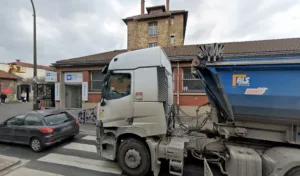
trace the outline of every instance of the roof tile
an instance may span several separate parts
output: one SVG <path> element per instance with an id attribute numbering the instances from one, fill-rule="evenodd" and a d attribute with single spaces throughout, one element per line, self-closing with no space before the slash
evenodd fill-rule
<path id="1" fill-rule="evenodd" d="M 254 41 L 236 42 L 230 42 L 224 43 L 224 54 L 230 54 L 230 55 L 250 53 L 269 52 L 299 51 L 300 51 L 300 38 L 289 38 L 287 39 L 283 39 L 261 40 Z M 116 50 L 112 51 L 86 56 L 75 58 L 64 60 L 57 61 L 56 63 L 64 63 L 85 62 L 93 62 L 108 61 L 117 55 L 128 51 L 126 50 Z M 199 50 L 198 46 L 202 44 L 195 45 L 174 46 L 170 47 L 163 47 L 168 57 L 185 56 L 196 56 Z"/>
<path id="2" fill-rule="evenodd" d="M 14 64 L 24 67 L 34 68 L 34 65 L 30 63 L 20 62 L 12 62 L 7 64 Z M 55 69 L 54 68 L 49 66 L 47 66 L 37 65 L 38 70 L 39 69 L 42 69 L 51 71 Z"/>
<path id="3" fill-rule="evenodd" d="M 18 79 L 22 79 L 20 77 L 16 76 L 2 70 L 0 70 L 0 78 L 7 79 L 15 79 L 13 80 Z"/>

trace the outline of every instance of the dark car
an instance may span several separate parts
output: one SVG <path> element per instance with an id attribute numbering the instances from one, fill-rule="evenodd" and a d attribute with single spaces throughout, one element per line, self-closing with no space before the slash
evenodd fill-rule
<path id="1" fill-rule="evenodd" d="M 65 139 L 75 137 L 79 132 L 79 122 L 71 115 L 67 111 L 46 110 L 41 111 L 34 111 L 12 117 L 6 120 L 0 124 L 0 141 L 5 142 L 9 142 L 30 145 L 31 149 L 35 152 L 39 152 L 45 147 L 61 141 Z"/>

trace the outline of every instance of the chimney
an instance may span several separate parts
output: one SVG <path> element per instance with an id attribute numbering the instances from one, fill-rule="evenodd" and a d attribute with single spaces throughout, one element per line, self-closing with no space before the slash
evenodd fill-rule
<path id="1" fill-rule="evenodd" d="M 141 0 L 141 15 L 144 15 L 145 4 L 145 0 Z"/>
<path id="2" fill-rule="evenodd" d="M 169 12 L 170 0 L 166 0 L 166 11 Z"/>

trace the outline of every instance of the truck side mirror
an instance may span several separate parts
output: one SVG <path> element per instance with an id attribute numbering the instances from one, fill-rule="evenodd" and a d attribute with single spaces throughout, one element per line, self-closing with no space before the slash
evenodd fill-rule
<path id="1" fill-rule="evenodd" d="M 105 106 L 106 104 L 104 98 L 101 98 L 100 103 L 101 106 Z"/>
<path id="2" fill-rule="evenodd" d="M 103 69 L 102 68 L 102 73 L 105 74 L 107 73 L 108 69 L 108 65 L 105 65 Z"/>

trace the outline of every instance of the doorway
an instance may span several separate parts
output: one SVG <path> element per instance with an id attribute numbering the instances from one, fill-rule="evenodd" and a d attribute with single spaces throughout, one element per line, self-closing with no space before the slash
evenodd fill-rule
<path id="1" fill-rule="evenodd" d="M 38 87 L 37 90 L 38 100 L 43 100 L 45 104 L 46 109 L 47 108 L 50 108 L 55 107 L 55 99 L 54 84 L 48 83 L 46 84 L 38 84 L 37 87 Z"/>
<path id="2" fill-rule="evenodd" d="M 65 107 L 68 108 L 82 108 L 82 86 L 80 85 L 66 85 L 65 94 Z"/>
<path id="3" fill-rule="evenodd" d="M 21 100 L 21 95 L 23 91 L 25 92 L 27 96 L 26 99 L 28 103 L 30 100 L 30 95 L 29 95 L 31 91 L 29 90 L 31 90 L 31 86 L 30 85 L 20 84 L 22 85 L 17 85 L 17 94 L 18 100 Z"/>

